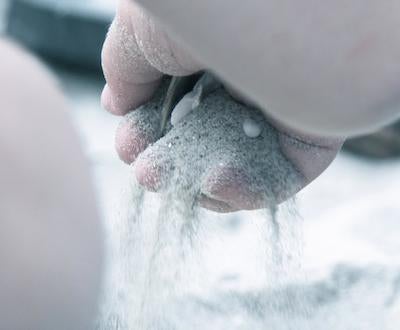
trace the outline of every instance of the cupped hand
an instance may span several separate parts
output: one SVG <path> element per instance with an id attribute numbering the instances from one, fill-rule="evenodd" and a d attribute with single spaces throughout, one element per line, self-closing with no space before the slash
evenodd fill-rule
<path id="1" fill-rule="evenodd" d="M 167 180 L 173 159 L 172 154 L 177 150 L 162 147 L 178 133 L 174 127 L 160 140 L 161 107 L 163 94 L 163 75 L 188 76 L 205 68 L 184 49 L 180 47 L 154 19 L 136 4 L 129 0 L 120 0 L 115 19 L 111 27 L 103 48 L 103 68 L 107 83 L 102 94 L 102 104 L 110 112 L 124 117 L 116 133 L 116 149 L 121 159 L 128 164 L 134 164 L 133 169 L 140 184 L 150 191 L 160 191 Z M 279 187 L 279 183 L 272 186 L 270 175 L 266 172 L 249 169 L 252 165 L 267 168 L 270 172 L 279 171 L 279 165 L 271 166 L 271 156 L 267 154 L 254 160 L 254 148 L 260 148 L 261 143 L 269 144 L 268 135 L 263 133 L 255 140 L 243 138 L 239 144 L 234 138 L 227 142 L 232 146 L 219 151 L 218 158 L 210 157 L 199 180 L 201 189 L 199 204 L 208 209 L 219 212 L 229 212 L 262 208 L 269 204 L 264 193 L 260 188 L 272 189 L 277 197 L 276 201 L 281 202 L 289 198 L 313 180 L 326 169 L 335 157 L 342 145 L 344 139 L 315 136 L 297 131 L 271 119 L 262 118 L 258 120 L 264 133 L 273 128 L 279 148 L 280 157 L 292 166 L 292 175 L 299 179 L 291 187 Z M 220 98 L 225 98 L 229 107 L 241 114 L 259 117 L 246 106 L 221 92 Z M 213 144 L 216 134 L 198 133 L 206 137 L 196 143 Z M 238 134 L 229 134 L 236 137 L 242 129 L 239 118 L 232 115 L 232 125 Z M 222 116 L 226 107 L 222 107 L 219 112 L 211 111 L 209 115 L 215 117 Z M 239 155 L 243 162 L 232 161 Z M 184 120 L 192 120 L 190 116 Z"/>

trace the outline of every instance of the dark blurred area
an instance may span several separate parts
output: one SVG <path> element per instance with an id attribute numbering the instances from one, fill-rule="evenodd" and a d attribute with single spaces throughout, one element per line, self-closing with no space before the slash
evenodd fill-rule
<path id="1" fill-rule="evenodd" d="M 0 28 L 4 28 L 6 34 L 17 40 L 44 58 L 58 65 L 76 70 L 90 71 L 101 76 L 101 50 L 103 42 L 114 13 L 115 0 L 13 0 L 8 3 L 8 10 L 1 22 Z M 400 157 L 400 121 L 373 134 L 350 139 L 345 143 L 344 150 L 371 159 L 387 159 Z M 3 0 L 0 6 L 0 12 L 6 13 L 7 1 Z"/>
<path id="2" fill-rule="evenodd" d="M 376 133 L 347 140 L 344 147 L 344 150 L 364 157 L 375 159 L 387 159 L 400 157 L 400 121 L 397 122 L 384 128 Z"/>
<path id="3" fill-rule="evenodd" d="M 6 33 L 29 48 L 47 59 L 73 67 L 101 72 L 101 50 L 103 42 L 113 15 L 114 0 L 14 0 L 9 2 L 6 29 Z"/>

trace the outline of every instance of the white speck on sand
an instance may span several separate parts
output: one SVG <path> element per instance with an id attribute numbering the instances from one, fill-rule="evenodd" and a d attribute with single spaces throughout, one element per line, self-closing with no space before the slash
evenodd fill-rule
<path id="1" fill-rule="evenodd" d="M 243 129 L 246 135 L 251 138 L 255 138 L 261 135 L 262 129 L 260 125 L 255 121 L 253 119 L 247 118 L 243 123 Z"/>

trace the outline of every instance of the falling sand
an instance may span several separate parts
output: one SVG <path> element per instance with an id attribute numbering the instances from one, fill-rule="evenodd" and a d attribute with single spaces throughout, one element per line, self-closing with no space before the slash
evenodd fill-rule
<path id="1" fill-rule="evenodd" d="M 348 287 L 365 285 L 363 276 L 351 269 L 344 269 L 345 279 L 337 286 L 312 283 L 295 286 L 286 286 L 299 275 L 301 240 L 301 223 L 294 211 L 281 222 L 278 210 L 279 202 L 296 192 L 304 179 L 280 151 L 277 130 L 264 119 L 261 112 L 237 102 L 220 86 L 214 86 L 205 93 L 207 85 L 199 91 L 195 87 L 179 105 L 179 110 L 173 114 L 173 124 L 165 123 L 165 135 L 140 156 L 153 159 L 157 168 L 160 163 L 167 178 L 158 196 L 150 196 L 132 179 L 132 184 L 127 194 L 126 209 L 121 208 L 119 216 L 112 229 L 110 258 L 112 265 L 104 299 L 100 330 L 159 330 L 202 329 L 213 330 L 318 329 L 329 313 L 319 305 L 325 300 L 330 304 L 335 304 Z M 251 191 L 261 196 L 266 211 L 258 211 L 260 221 L 248 219 L 257 230 L 253 233 L 257 248 L 249 252 L 256 261 L 252 271 L 258 275 L 243 284 L 238 274 L 248 266 L 239 264 L 236 274 L 231 269 L 214 276 L 210 275 L 214 267 L 227 262 L 221 259 L 207 269 L 207 244 L 218 229 L 218 221 L 225 218 L 198 208 L 199 198 L 207 197 L 207 175 L 212 170 L 218 172 L 218 168 L 244 169 L 247 186 Z M 168 84 L 166 81 L 154 99 L 143 107 L 131 113 L 129 120 L 135 121 L 149 132 L 162 129 L 156 123 L 162 123 L 162 111 Z M 240 258 L 239 253 L 248 247 L 242 246 L 227 258 Z M 329 329 L 354 329 L 343 326 L 338 328 L 328 325 Z"/>

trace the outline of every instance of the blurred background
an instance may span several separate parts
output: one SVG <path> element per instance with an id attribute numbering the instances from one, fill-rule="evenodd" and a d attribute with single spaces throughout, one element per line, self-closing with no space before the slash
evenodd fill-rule
<path id="1" fill-rule="evenodd" d="M 115 194 L 119 172 L 126 170 L 120 163 L 114 151 L 114 131 L 119 119 L 110 115 L 100 107 L 100 96 L 104 84 L 104 80 L 101 70 L 101 50 L 104 39 L 114 14 L 115 6 L 115 0 L 24 0 L 6 1 L 2 0 L 0 4 L 0 25 L 1 33 L 23 45 L 41 58 L 58 78 L 63 90 L 69 101 L 71 111 L 71 117 L 81 137 L 83 146 L 92 165 L 99 195 L 102 201 L 103 211 L 107 212 L 107 205 L 112 204 L 111 199 Z"/>
<path id="2" fill-rule="evenodd" d="M 398 201 L 400 182 L 400 123 L 396 123 L 374 134 L 349 140 L 333 165 L 297 197 L 299 213 L 304 220 L 305 236 L 305 267 L 328 273 L 339 264 L 366 267 L 371 264 L 400 266 L 400 205 Z M 20 42 L 41 58 L 58 77 L 71 105 L 71 116 L 80 134 L 85 151 L 91 162 L 98 194 L 106 223 L 112 219 L 122 189 L 126 184 L 126 176 L 129 168 L 120 162 L 114 150 L 114 131 L 119 120 L 100 108 L 100 95 L 104 82 L 101 72 L 100 57 L 101 47 L 114 13 L 115 0 L 1 0 L 0 5 L 0 32 Z M 245 218 L 251 216 L 247 213 L 232 214 L 229 221 L 240 225 L 232 227 L 240 241 L 240 226 L 245 226 Z"/>

